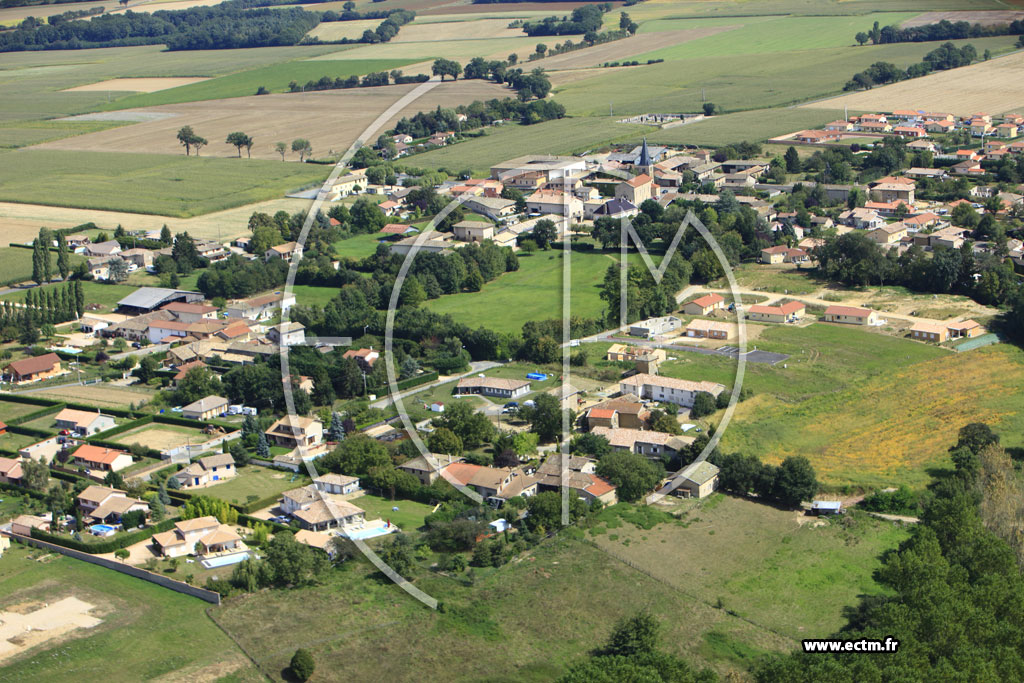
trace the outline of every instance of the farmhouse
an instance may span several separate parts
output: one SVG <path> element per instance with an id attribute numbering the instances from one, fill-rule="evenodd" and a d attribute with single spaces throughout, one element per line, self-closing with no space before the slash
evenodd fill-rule
<path id="1" fill-rule="evenodd" d="M 597 426 L 639 429 L 644 427 L 650 413 L 641 402 L 636 400 L 631 394 L 624 397 L 608 400 L 591 407 L 587 412 L 586 416 L 588 428 L 592 429 Z"/>
<path id="2" fill-rule="evenodd" d="M 121 450 L 107 448 L 90 444 L 83 444 L 73 453 L 73 460 L 74 464 L 86 467 L 91 470 L 110 471 L 119 471 L 130 467 L 133 461 L 130 454 Z"/>
<path id="3" fill-rule="evenodd" d="M 234 477 L 237 473 L 233 456 L 227 453 L 221 453 L 200 458 L 196 461 L 173 475 L 183 489 L 204 487 L 213 483 L 223 481 Z"/>
<path id="4" fill-rule="evenodd" d="M 530 496 L 536 494 L 536 478 L 526 474 L 521 468 L 493 468 L 462 462 L 449 465 L 445 470 L 445 478 L 452 479 L 473 490 L 492 505 L 498 506 L 505 501 L 516 496 Z"/>
<path id="5" fill-rule="evenodd" d="M 685 336 L 693 338 L 705 338 L 719 340 L 726 340 L 733 339 L 736 335 L 736 327 L 732 324 L 718 321 L 695 319 L 686 326 Z"/>
<path id="6" fill-rule="evenodd" d="M 751 321 L 782 323 L 793 320 L 797 320 L 802 317 L 806 309 L 805 304 L 797 301 L 791 301 L 778 305 L 753 305 L 748 308 L 747 312 L 747 316 Z"/>
<path id="7" fill-rule="evenodd" d="M 429 462 L 425 456 L 421 455 L 397 466 L 398 470 L 411 474 L 419 480 L 424 486 L 428 486 L 440 476 L 440 471 L 452 464 L 464 460 L 445 454 L 430 453 L 430 457 L 434 463 Z"/>
<path id="8" fill-rule="evenodd" d="M 948 331 L 946 327 L 947 326 L 919 321 L 911 327 L 911 337 L 916 340 L 928 342 L 934 342 L 939 343 L 945 341 L 948 337 Z"/>
<path id="9" fill-rule="evenodd" d="M 704 498 L 717 490 L 719 478 L 719 468 L 710 462 L 702 461 L 694 466 L 686 468 L 686 474 L 680 475 L 682 480 L 678 487 L 673 490 L 674 495 L 687 498 Z"/>
<path id="10" fill-rule="evenodd" d="M 6 381 L 16 384 L 21 384 L 45 380 L 62 374 L 61 360 L 54 352 L 42 355 L 11 362 L 5 367 L 4 374 Z"/>
<path id="11" fill-rule="evenodd" d="M 489 377 L 469 377 L 460 379 L 455 389 L 455 394 L 477 394 L 508 399 L 518 398 L 531 392 L 531 382 L 524 380 L 520 380 Z"/>
<path id="12" fill-rule="evenodd" d="M 494 220 L 498 220 L 505 217 L 515 214 L 515 201 L 498 197 L 476 197 L 466 200 L 463 204 L 467 209 L 475 213 L 486 216 Z"/>
<path id="13" fill-rule="evenodd" d="M 876 322 L 876 312 L 872 310 L 856 307 L 832 305 L 825 309 L 824 316 L 825 322 L 861 325 L 874 325 Z"/>
<path id="14" fill-rule="evenodd" d="M 706 392 L 716 397 L 726 389 L 723 385 L 705 381 L 693 381 L 640 373 L 620 381 L 620 390 L 622 394 L 631 394 L 643 399 L 672 403 L 687 408 L 692 407 L 694 399 L 699 392 Z"/>
<path id="15" fill-rule="evenodd" d="M 683 305 L 682 312 L 688 315 L 707 315 L 713 311 L 725 307 L 725 299 L 719 294 L 715 293 L 711 293 L 693 300 Z"/>
<path id="16" fill-rule="evenodd" d="M 63 430 L 69 430 L 87 436 L 113 428 L 116 424 L 114 417 L 95 412 L 64 408 L 55 417 L 56 428 Z"/>
<path id="17" fill-rule="evenodd" d="M 201 421 L 207 421 L 219 416 L 227 411 L 229 404 L 229 400 L 221 396 L 211 395 L 203 398 L 183 407 L 182 412 L 182 416 L 186 418 Z"/>
<path id="18" fill-rule="evenodd" d="M 659 459 L 665 456 L 671 457 L 694 442 L 695 438 L 674 435 L 663 432 L 634 429 L 619 428 L 611 429 L 599 426 L 594 428 L 592 432 L 606 438 L 614 449 L 626 450 L 655 459 Z"/>
<path id="19" fill-rule="evenodd" d="M 674 316 L 662 316 L 664 317 L 652 318 L 639 322 L 631 324 L 629 328 L 629 335 L 639 337 L 651 337 L 665 334 L 678 329 L 682 326 L 680 319 Z"/>

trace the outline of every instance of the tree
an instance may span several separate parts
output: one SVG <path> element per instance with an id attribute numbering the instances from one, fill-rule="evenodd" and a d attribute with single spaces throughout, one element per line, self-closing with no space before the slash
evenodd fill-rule
<path id="1" fill-rule="evenodd" d="M 864 32 L 859 32 L 855 35 L 855 39 L 859 45 L 863 46 L 869 39 L 869 35 Z"/>
<path id="2" fill-rule="evenodd" d="M 172 257 L 176 265 L 177 272 L 183 274 L 191 273 L 193 269 L 199 266 L 201 262 L 201 258 L 193 240 L 187 231 L 177 235 L 172 248 Z"/>
<path id="3" fill-rule="evenodd" d="M 658 645 L 660 625 L 654 616 L 647 612 L 641 612 L 631 617 L 620 619 L 616 624 L 602 653 L 606 655 L 630 657 L 655 651 Z"/>
<path id="4" fill-rule="evenodd" d="M 531 233 L 533 239 L 540 249 L 545 250 L 556 240 L 558 235 L 555 223 L 549 219 L 542 219 L 537 222 Z"/>
<path id="5" fill-rule="evenodd" d="M 294 654 L 290 661 L 290 669 L 292 674 L 298 681 L 303 682 L 308 681 L 315 669 L 315 664 L 311 653 L 303 648 L 299 648 Z"/>
<path id="6" fill-rule="evenodd" d="M 343 419 L 338 411 L 334 411 L 331 415 L 331 419 L 327 433 L 328 439 L 333 442 L 339 442 L 344 440 L 345 436 L 345 430 L 343 424 Z"/>
<path id="7" fill-rule="evenodd" d="M 67 280 L 70 272 L 69 255 L 69 250 L 63 232 L 59 232 L 57 236 L 57 267 L 62 280 Z"/>
<path id="8" fill-rule="evenodd" d="M 111 470 L 105 476 L 103 480 L 103 484 L 108 487 L 116 489 L 123 489 L 125 486 L 125 481 L 123 476 L 118 472 Z"/>
<path id="9" fill-rule="evenodd" d="M 785 164 L 787 173 L 799 173 L 801 169 L 801 163 L 799 155 L 795 147 L 790 146 L 787 150 L 784 156 Z"/>
<path id="10" fill-rule="evenodd" d="M 193 137 L 192 141 L 192 145 L 196 152 L 197 157 L 200 156 L 200 149 L 208 144 L 208 140 L 198 135 Z"/>
<path id="11" fill-rule="evenodd" d="M 108 279 L 113 282 L 122 282 L 128 279 L 128 266 L 127 262 L 120 258 L 113 258 L 108 263 Z"/>
<path id="12" fill-rule="evenodd" d="M 46 283 L 44 262 L 48 259 L 48 253 L 42 242 L 37 238 L 33 240 L 32 271 L 32 280 L 40 285 Z"/>
<path id="13" fill-rule="evenodd" d="M 49 468 L 41 462 L 30 459 L 26 459 L 22 461 L 22 484 L 27 488 L 36 491 L 46 491 L 49 485 Z"/>
<path id="14" fill-rule="evenodd" d="M 702 109 L 705 116 L 712 116 L 716 113 L 717 109 L 716 105 L 710 102 L 706 102 L 702 104 Z"/>
<path id="15" fill-rule="evenodd" d="M 562 411 L 559 399 L 549 393 L 542 393 L 535 400 L 535 405 L 531 408 L 527 407 L 521 408 L 521 415 L 531 426 L 531 430 L 537 434 L 542 442 L 550 442 L 555 441 L 559 438 L 562 428 Z"/>
<path id="16" fill-rule="evenodd" d="M 299 154 L 300 158 L 300 163 L 312 154 L 312 148 L 310 142 L 306 139 L 300 138 L 293 140 L 291 147 L 291 151 Z"/>
<path id="17" fill-rule="evenodd" d="M 169 227 L 165 223 L 161 228 L 159 240 L 164 247 L 173 245 L 173 237 Z"/>
<path id="18" fill-rule="evenodd" d="M 790 456 L 783 461 L 776 472 L 773 489 L 773 495 L 778 501 L 791 507 L 797 507 L 803 501 L 812 499 L 817 492 L 818 486 L 814 470 L 809 460 L 802 456 Z"/>
<path id="19" fill-rule="evenodd" d="M 1000 437 L 987 424 L 981 423 L 970 423 L 960 429 L 957 444 L 950 450 L 955 450 L 965 448 L 976 455 L 987 446 L 999 443 Z"/>
<path id="20" fill-rule="evenodd" d="M 253 144 L 253 138 L 243 132 L 233 132 L 228 134 L 226 141 L 226 143 L 236 147 L 239 159 L 241 155 L 241 149 L 245 147 L 251 159 L 251 148 Z"/>
<path id="21" fill-rule="evenodd" d="M 710 393 L 701 391 L 695 394 L 692 408 L 690 410 L 690 416 L 694 418 L 700 418 L 714 413 L 716 409 L 716 402 L 714 397 Z"/>
<path id="22" fill-rule="evenodd" d="M 281 157 L 283 162 L 285 160 L 285 156 L 288 150 L 288 145 L 284 142 L 275 142 L 275 150 Z"/>
<path id="23" fill-rule="evenodd" d="M 597 465 L 595 473 L 609 481 L 617 487 L 617 495 L 620 500 L 627 502 L 633 502 L 638 500 L 644 495 L 655 488 L 661 479 L 663 472 L 660 467 L 642 455 L 630 452 L 615 451 L 602 458 Z"/>
<path id="24" fill-rule="evenodd" d="M 464 449 L 462 439 L 451 430 L 443 427 L 434 430 L 429 436 L 427 440 L 427 445 L 431 452 L 440 453 L 457 457 L 463 455 Z"/>
<path id="25" fill-rule="evenodd" d="M 543 56 L 547 52 L 548 48 L 544 43 L 540 43 L 536 45 L 535 51 L 537 55 Z"/>
<path id="26" fill-rule="evenodd" d="M 181 145 L 185 147 L 187 156 L 189 155 L 195 138 L 195 134 L 191 126 L 183 126 L 177 133 L 177 139 Z"/>
<path id="27" fill-rule="evenodd" d="M 265 433 L 261 431 L 258 435 L 257 440 L 256 453 L 257 451 L 257 457 L 262 460 L 270 460 L 271 456 L 269 444 Z"/>
<path id="28" fill-rule="evenodd" d="M 408 579 L 415 565 L 412 552 L 411 541 L 403 534 L 393 537 L 391 542 L 380 549 L 379 556 L 383 562 L 398 574 Z"/>
<path id="29" fill-rule="evenodd" d="M 570 446 L 570 452 L 579 454 L 599 460 L 613 451 L 607 438 L 601 435 L 589 432 L 575 436 L 572 440 Z"/>

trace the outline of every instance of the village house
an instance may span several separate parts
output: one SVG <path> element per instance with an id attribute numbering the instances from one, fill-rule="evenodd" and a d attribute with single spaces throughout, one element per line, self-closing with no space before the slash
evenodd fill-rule
<path id="1" fill-rule="evenodd" d="M 411 225 L 402 224 L 388 223 L 379 232 L 390 237 L 399 236 L 399 237 L 418 234 L 419 230 Z"/>
<path id="2" fill-rule="evenodd" d="M 673 480 L 673 484 L 679 480 L 679 485 L 671 492 L 677 496 L 687 498 L 704 498 L 717 490 L 719 481 L 719 468 L 713 464 L 705 460 L 685 469 L 685 474 L 681 474 L 679 479 Z"/>
<path id="3" fill-rule="evenodd" d="M 949 323 L 946 325 L 949 338 L 955 339 L 958 338 L 972 338 L 980 335 L 984 333 L 984 328 L 976 321 L 969 319 L 961 322 Z"/>
<path id="4" fill-rule="evenodd" d="M 480 221 L 463 220 L 453 225 L 452 228 L 456 239 L 466 242 L 480 242 L 484 240 L 493 238 L 495 231 L 495 227 L 492 223 Z"/>
<path id="5" fill-rule="evenodd" d="M 695 319 L 686 325 L 685 332 L 685 336 L 692 338 L 703 338 L 726 341 L 732 339 L 736 336 L 736 328 L 735 324 L 712 320 Z"/>
<path id="6" fill-rule="evenodd" d="M 101 243 L 91 244 L 85 244 L 85 255 L 88 257 L 110 257 L 120 253 L 123 250 L 117 240 L 109 240 Z"/>
<path id="7" fill-rule="evenodd" d="M 240 537 L 230 526 L 221 524 L 215 517 L 207 516 L 176 522 L 172 530 L 155 534 L 152 538 L 152 546 L 158 556 L 170 558 L 195 554 L 200 556 L 231 551 L 242 551 L 246 548 Z"/>
<path id="8" fill-rule="evenodd" d="M 783 246 L 773 246 L 773 247 L 762 249 L 760 256 L 760 263 L 765 264 L 800 263 L 805 262 L 809 260 L 809 255 L 802 249 Z"/>
<path id="9" fill-rule="evenodd" d="M 948 337 L 948 331 L 946 326 L 922 321 L 916 321 L 910 329 L 910 335 L 913 339 L 921 341 L 940 343 L 945 341 Z"/>
<path id="10" fill-rule="evenodd" d="M 713 311 L 725 307 L 725 299 L 719 294 L 715 293 L 711 293 L 697 298 L 683 305 L 682 310 L 683 314 L 701 316 L 708 315 Z"/>
<path id="11" fill-rule="evenodd" d="M 123 470 L 131 466 L 133 461 L 132 456 L 126 451 L 98 446 L 91 444 L 82 444 L 72 455 L 73 464 L 85 467 L 91 470 L 97 470 L 105 472 Z"/>
<path id="12" fill-rule="evenodd" d="M 233 456 L 227 453 L 220 453 L 199 458 L 195 461 L 171 476 L 177 480 L 183 489 L 198 488 L 233 478 L 237 473 Z"/>
<path id="13" fill-rule="evenodd" d="M 914 181 L 907 179 L 900 179 L 907 182 L 879 182 L 870 186 L 870 192 L 873 199 L 882 202 L 891 202 L 902 201 L 908 204 L 913 204 L 915 200 L 915 185 Z"/>
<path id="14" fill-rule="evenodd" d="M 862 207 L 858 207 L 840 213 L 839 218 L 840 222 L 848 226 L 859 229 L 873 229 L 885 224 L 885 220 L 876 211 Z"/>
<path id="15" fill-rule="evenodd" d="M 220 396 L 210 395 L 187 405 L 183 407 L 181 413 L 184 418 L 200 421 L 207 421 L 215 418 L 226 412 L 229 406 L 228 399 Z"/>
<path id="16" fill-rule="evenodd" d="M 605 358 L 610 361 L 621 361 L 633 363 L 638 372 L 657 374 L 660 363 L 664 362 L 666 358 L 666 353 L 664 349 L 652 349 L 621 344 L 614 344 L 609 347 Z"/>
<path id="17" fill-rule="evenodd" d="M 627 395 L 622 397 L 608 400 L 593 406 L 586 412 L 586 421 L 589 430 L 597 426 L 642 429 L 645 425 L 650 416 L 650 411 L 632 395 Z"/>
<path id="18" fill-rule="evenodd" d="M 186 323 L 195 323 L 212 320 L 217 320 L 217 307 L 206 304 L 178 302 L 171 302 L 161 307 L 161 310 L 167 310 L 174 314 L 175 318 L 180 321 Z"/>
<path id="19" fill-rule="evenodd" d="M 606 201 L 600 200 L 585 203 L 585 219 L 589 213 L 591 218 L 595 218 L 607 217 L 617 219 L 639 215 L 639 210 L 637 206 L 628 200 L 623 198 L 613 198 Z"/>
<path id="20" fill-rule="evenodd" d="M 595 461 L 577 456 L 570 456 L 563 475 L 561 457 L 553 456 L 546 459 L 536 472 L 537 492 L 557 492 L 562 490 L 563 484 L 588 504 L 599 499 L 604 505 L 612 505 L 617 502 L 616 489 L 614 485 L 595 474 Z"/>
<path id="21" fill-rule="evenodd" d="M 468 394 L 477 394 L 505 399 L 514 399 L 527 395 L 531 390 L 531 382 L 524 380 L 508 379 L 492 377 L 467 377 L 459 380 L 455 389 L 455 394 L 459 395 Z"/>
<path id="22" fill-rule="evenodd" d="M 433 464 L 422 454 L 397 466 L 398 470 L 411 474 L 419 480 L 422 485 L 428 486 L 440 476 L 440 471 L 452 464 L 464 460 L 445 454 L 431 453 L 429 457 L 433 460 Z"/>
<path id="23" fill-rule="evenodd" d="M 86 520 L 91 523 L 110 524 L 120 524 L 122 516 L 128 512 L 140 511 L 149 514 L 149 505 L 145 501 L 129 497 L 125 491 L 96 485 L 89 485 L 76 498 L 78 506 Z"/>
<path id="24" fill-rule="evenodd" d="M 296 242 L 291 241 L 283 244 L 271 247 L 264 252 L 264 260 L 269 262 L 270 260 L 279 259 L 289 262 L 295 259 L 301 259 L 303 252 L 303 247 Z"/>
<path id="25" fill-rule="evenodd" d="M 691 437 L 673 435 L 668 433 L 655 431 L 621 428 L 611 429 L 599 426 L 594 428 L 592 432 L 607 439 L 612 448 L 620 450 L 625 450 L 657 460 L 673 456 L 693 443 L 695 439 Z"/>
<path id="26" fill-rule="evenodd" d="M 558 190 L 538 190 L 526 198 L 527 210 L 529 214 L 553 214 L 577 221 L 583 218 L 583 202 L 571 194 Z"/>
<path id="27" fill-rule="evenodd" d="M 290 294 L 286 296 L 283 292 L 275 292 L 248 299 L 235 301 L 228 305 L 226 309 L 226 315 L 230 318 L 242 318 L 254 321 L 264 320 L 272 317 L 278 313 L 288 309 L 295 304 L 295 296 Z"/>
<path id="28" fill-rule="evenodd" d="M 347 495 L 361 490 L 359 479 L 356 477 L 333 473 L 329 473 L 316 477 L 313 481 L 320 490 L 330 494 L 341 495 Z"/>
<path id="29" fill-rule="evenodd" d="M 301 345 L 305 343 L 305 327 L 302 323 L 287 321 L 270 327 L 267 331 L 267 337 L 271 342 L 280 346 L 290 346 Z"/>
<path id="30" fill-rule="evenodd" d="M 287 415 L 274 422 L 266 431 L 266 435 L 272 444 L 289 448 L 308 447 L 320 444 L 323 439 L 323 426 L 320 421 L 312 418 L 291 415 Z"/>
<path id="31" fill-rule="evenodd" d="M 0 483 L 16 485 L 20 485 L 23 471 L 20 459 L 14 458 L 2 457 L 0 460 Z"/>
<path id="32" fill-rule="evenodd" d="M 445 477 L 475 491 L 488 503 L 497 507 L 509 499 L 518 496 L 530 496 L 536 494 L 536 479 L 520 468 L 494 468 L 462 462 L 449 465 L 444 471 Z"/>
<path id="33" fill-rule="evenodd" d="M 615 187 L 615 197 L 619 199 L 624 199 L 636 206 L 653 197 L 653 180 L 651 176 L 644 173 L 619 183 Z"/>
<path id="34" fill-rule="evenodd" d="M 10 362 L 4 369 L 4 379 L 14 384 L 22 384 L 50 379 L 64 373 L 59 356 L 53 352 L 42 355 Z"/>
<path id="35" fill-rule="evenodd" d="M 867 233 L 868 237 L 877 243 L 884 246 L 899 242 L 908 236 L 907 226 L 902 223 L 894 223 L 881 226 L 872 230 Z"/>
<path id="36" fill-rule="evenodd" d="M 843 120 L 839 120 L 828 123 L 824 126 L 824 130 L 829 131 L 836 131 L 847 132 L 852 131 L 854 127 L 851 122 Z"/>
<path id="37" fill-rule="evenodd" d="M 824 315 L 824 321 L 828 322 L 859 325 L 875 325 L 877 320 L 875 311 L 868 309 L 856 307 L 834 305 L 826 308 Z"/>
<path id="38" fill-rule="evenodd" d="M 356 361 L 362 371 L 368 372 L 372 371 L 374 363 L 380 356 L 379 352 L 369 348 L 361 348 L 359 349 L 350 349 L 343 354 L 343 358 L 350 358 Z"/>
<path id="39" fill-rule="evenodd" d="M 746 315 L 749 320 L 754 321 L 761 322 L 784 323 L 788 321 L 794 321 L 799 319 L 804 315 L 806 308 L 805 304 L 797 301 L 790 301 L 777 305 L 763 305 L 759 304 L 751 305 L 747 310 Z"/>
<path id="40" fill-rule="evenodd" d="M 61 430 L 67 430 L 88 436 L 113 428 L 116 424 L 115 419 L 111 416 L 96 412 L 65 408 L 60 411 L 55 417 L 56 427 Z"/>
<path id="41" fill-rule="evenodd" d="M 925 122 L 924 125 L 925 130 L 930 133 L 948 133 L 955 129 L 956 125 L 953 121 L 947 120 L 935 120 Z"/>
<path id="42" fill-rule="evenodd" d="M 343 528 L 360 524 L 365 522 L 365 512 L 360 508 L 331 494 L 318 489 L 314 483 L 306 486 L 283 492 L 280 509 L 297 520 L 303 529 L 314 531 L 322 531 L 332 528 Z"/>
<path id="43" fill-rule="evenodd" d="M 666 334 L 680 328 L 682 323 L 679 318 L 672 316 L 664 316 L 656 318 L 652 318 L 629 325 L 629 336 L 642 337 L 648 338 Z"/>
<path id="44" fill-rule="evenodd" d="M 642 399 L 671 403 L 687 408 L 691 408 L 697 393 L 704 392 L 716 397 L 726 389 L 723 385 L 705 381 L 693 381 L 660 376 L 643 373 L 639 373 L 619 382 L 621 394 L 632 394 Z"/>
<path id="45" fill-rule="evenodd" d="M 463 204 L 467 209 L 475 213 L 486 216 L 494 220 L 499 220 L 515 214 L 515 201 L 498 197 L 493 197 L 483 196 L 466 200 Z"/>

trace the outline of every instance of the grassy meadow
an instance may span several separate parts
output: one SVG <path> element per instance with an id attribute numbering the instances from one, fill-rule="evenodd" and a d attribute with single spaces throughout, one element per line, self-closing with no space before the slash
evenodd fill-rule
<path id="1" fill-rule="evenodd" d="M 193 216 L 278 197 L 296 188 L 321 181 L 329 172 L 329 167 L 304 164 L 288 164 L 257 160 L 98 152 L 66 152 L 43 150 L 16 150 L 0 154 L 0 200 L 183 217 Z"/>
<path id="2" fill-rule="evenodd" d="M 19 247 L 1 246 L 0 251 L 0 282 L 7 282 L 12 283 L 30 280 L 32 276 L 32 250 Z M 80 262 L 85 260 L 83 256 L 75 254 L 69 254 L 69 262 L 72 268 Z M 56 253 L 51 250 L 51 264 L 54 276 L 59 277 L 56 266 Z M 9 295 L 1 298 L 14 297 L 21 299 L 25 298 L 23 294 Z M 0 164 L 4 156 L 0 153 Z M 0 169 L 0 174 L 4 173 Z"/>

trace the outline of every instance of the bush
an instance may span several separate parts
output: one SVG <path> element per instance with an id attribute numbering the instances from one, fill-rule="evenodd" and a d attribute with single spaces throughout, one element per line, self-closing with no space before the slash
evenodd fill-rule
<path id="1" fill-rule="evenodd" d="M 312 675 L 316 666 L 310 652 L 304 648 L 300 648 L 294 654 L 290 662 L 290 669 L 293 676 L 300 681 L 307 681 Z"/>

